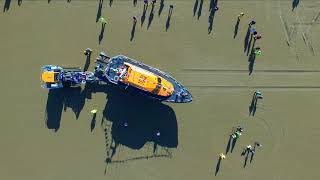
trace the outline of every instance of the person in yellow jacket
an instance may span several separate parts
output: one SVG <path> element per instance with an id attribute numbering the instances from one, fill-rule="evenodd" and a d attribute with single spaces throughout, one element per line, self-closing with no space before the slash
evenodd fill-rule
<path id="1" fill-rule="evenodd" d="M 102 17 L 100 17 L 99 20 L 99 22 L 101 22 L 103 26 L 107 23 L 106 19 Z"/>
<path id="2" fill-rule="evenodd" d="M 219 153 L 219 158 L 222 160 L 226 158 L 226 157 L 223 153 Z"/>

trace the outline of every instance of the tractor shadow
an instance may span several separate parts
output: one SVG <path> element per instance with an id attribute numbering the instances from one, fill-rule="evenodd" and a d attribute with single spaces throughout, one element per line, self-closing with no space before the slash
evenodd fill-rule
<path id="1" fill-rule="evenodd" d="M 152 142 L 160 146 L 170 148 L 176 148 L 178 144 L 178 129 L 176 115 L 172 108 L 164 104 L 147 99 L 139 95 L 135 95 L 119 88 L 110 85 L 105 87 L 104 89 L 107 95 L 107 102 L 103 114 L 105 121 L 112 123 L 111 132 L 112 139 L 116 144 L 120 144 L 132 149 L 140 149 L 148 142 Z M 158 131 L 162 134 L 159 136 L 155 135 Z M 124 122 L 128 124 L 128 126 L 124 126 Z"/>

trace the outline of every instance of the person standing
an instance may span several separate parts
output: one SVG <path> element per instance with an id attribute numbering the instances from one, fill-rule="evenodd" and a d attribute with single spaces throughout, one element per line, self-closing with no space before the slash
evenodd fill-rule
<path id="1" fill-rule="evenodd" d="M 263 98 L 262 94 L 260 90 L 256 90 L 254 94 L 256 98 L 260 99 L 264 99 Z"/>
<path id="2" fill-rule="evenodd" d="M 244 13 L 242 11 L 238 16 L 239 22 L 240 20 L 244 15 Z"/>
<path id="3" fill-rule="evenodd" d="M 173 5 L 170 5 L 169 12 L 169 17 L 170 19 L 173 11 Z"/>
<path id="4" fill-rule="evenodd" d="M 88 56 L 91 55 L 92 51 L 90 48 L 86 48 L 84 52 L 84 55 Z"/>
<path id="5" fill-rule="evenodd" d="M 133 16 L 133 24 L 136 25 L 137 21 L 137 20 L 136 16 Z"/>
<path id="6" fill-rule="evenodd" d="M 254 52 L 256 56 L 260 56 L 262 53 L 261 48 L 260 47 L 256 47 Z"/>
<path id="7" fill-rule="evenodd" d="M 219 159 L 222 160 L 226 158 L 226 155 L 222 154 L 224 153 L 219 153 Z"/>
<path id="8" fill-rule="evenodd" d="M 254 39 L 257 40 L 261 39 L 262 35 L 261 37 L 261 33 L 257 33 L 254 35 Z"/>
<path id="9" fill-rule="evenodd" d="M 99 21 L 102 25 L 103 29 L 104 28 L 107 22 L 105 18 L 101 17 L 100 16 Z"/>
<path id="10" fill-rule="evenodd" d="M 148 0 L 144 0 L 144 4 L 147 8 L 149 4 L 148 1 Z"/>
<path id="11" fill-rule="evenodd" d="M 249 24 L 249 26 L 255 25 L 256 24 L 256 20 L 254 19 L 252 19 Z"/>

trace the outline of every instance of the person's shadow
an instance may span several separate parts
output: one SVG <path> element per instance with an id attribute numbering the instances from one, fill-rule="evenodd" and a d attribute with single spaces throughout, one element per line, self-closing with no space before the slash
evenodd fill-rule
<path id="1" fill-rule="evenodd" d="M 244 52 L 246 52 L 248 48 L 250 35 L 250 28 L 252 27 L 248 26 L 246 34 L 244 41 Z"/>
<path id="2" fill-rule="evenodd" d="M 252 50 L 249 56 L 248 60 L 249 64 L 248 63 L 249 77 L 251 75 L 254 69 L 254 66 L 256 55 L 253 50 Z"/>
<path id="3" fill-rule="evenodd" d="M 133 5 L 135 8 L 137 4 L 137 0 L 133 0 Z"/>
<path id="4" fill-rule="evenodd" d="M 216 11 L 215 7 L 217 7 L 218 0 L 216 0 L 209 3 L 212 3 L 209 10 L 210 10 L 210 13 L 208 19 L 209 25 L 208 29 L 208 33 L 209 35 L 212 31 L 213 27 L 213 23 Z"/>
<path id="5" fill-rule="evenodd" d="M 86 61 L 84 66 L 83 71 L 87 71 L 90 65 L 91 53 L 92 52 L 88 52 L 88 54 L 86 56 Z"/>
<path id="6" fill-rule="evenodd" d="M 232 153 L 235 147 L 236 143 L 238 139 L 239 138 L 232 138 L 231 142 L 232 140 L 231 145 L 231 151 L 230 152 Z"/>
<path id="7" fill-rule="evenodd" d="M 8 11 L 10 9 L 11 1 L 12 0 L 5 0 L 3 11 L 4 12 Z"/>
<path id="8" fill-rule="evenodd" d="M 246 167 L 249 156 L 250 152 L 248 151 L 247 150 L 245 157 L 243 169 L 244 168 Z"/>
<path id="9" fill-rule="evenodd" d="M 103 0 L 99 0 L 98 8 L 96 16 L 96 22 L 98 22 L 100 17 L 101 17 L 103 2 Z"/>
<path id="10" fill-rule="evenodd" d="M 219 1 L 215 0 L 217 1 L 213 0 L 210 0 L 209 8 L 209 12 L 214 9 L 215 4 Z"/>
<path id="11" fill-rule="evenodd" d="M 147 26 L 147 30 L 148 30 L 153 20 L 154 16 L 154 9 L 155 5 L 153 3 L 152 6 L 149 16 L 148 25 Z"/>
<path id="12" fill-rule="evenodd" d="M 199 19 L 202 13 L 203 1 L 204 0 L 201 0 L 200 3 L 198 12 L 197 17 L 197 19 Z"/>
<path id="13" fill-rule="evenodd" d="M 293 0 L 292 3 L 292 12 L 299 4 L 300 0 Z"/>
<path id="14" fill-rule="evenodd" d="M 158 12 L 158 13 L 159 18 L 163 10 L 164 6 L 164 0 L 161 0 L 160 2 L 160 6 Z"/>
<path id="15" fill-rule="evenodd" d="M 107 121 L 112 122 L 111 133 L 113 141 L 117 144 L 120 144 L 132 149 L 140 149 L 148 142 L 153 142 L 160 146 L 170 148 L 176 148 L 178 145 L 178 127 L 175 113 L 171 107 L 156 101 L 153 101 L 142 96 L 142 95 L 129 93 L 134 92 L 134 88 L 128 87 L 126 91 L 111 85 L 109 85 L 103 88 L 107 95 L 107 103 L 103 112 L 104 119 Z M 157 132 L 161 132 L 160 136 L 155 135 Z M 127 123 L 126 127 L 123 123 Z"/>
<path id="16" fill-rule="evenodd" d="M 102 26 L 98 39 L 100 45 L 101 43 L 101 42 L 104 36 L 105 24 L 102 24 Z"/>
<path id="17" fill-rule="evenodd" d="M 240 18 L 238 16 L 236 24 L 234 28 L 234 34 L 233 38 L 235 39 L 236 35 L 237 36 L 240 22 Z"/>
<path id="18" fill-rule="evenodd" d="M 166 31 L 169 29 L 170 25 L 170 23 L 171 17 L 168 16 L 166 23 Z"/>
<path id="19" fill-rule="evenodd" d="M 171 17 L 171 14 L 169 12 L 169 14 L 166 21 L 166 33 L 169 28 L 170 26 Z"/>
<path id="20" fill-rule="evenodd" d="M 215 177 L 217 175 L 220 169 L 221 161 L 221 159 L 220 156 L 216 165 L 215 173 Z"/>
<path id="21" fill-rule="evenodd" d="M 251 163 L 252 163 L 255 153 L 251 153 L 250 162 Z"/>
<path id="22" fill-rule="evenodd" d="M 249 42 L 248 42 L 246 55 L 248 56 L 250 51 L 250 49 L 252 54 L 251 46 L 253 38 L 253 36 L 254 35 L 250 34 Z"/>
<path id="23" fill-rule="evenodd" d="M 96 113 L 94 113 L 92 118 L 91 121 L 90 125 L 91 133 L 94 129 L 96 124 Z"/>
<path id="24" fill-rule="evenodd" d="M 147 8 L 147 6 L 148 5 L 144 4 L 143 12 L 141 18 L 141 27 L 142 27 L 145 20 Z"/>
<path id="25" fill-rule="evenodd" d="M 230 134 L 226 148 L 225 154 L 227 155 L 230 149 L 232 140 L 232 138 Z"/>
<path id="26" fill-rule="evenodd" d="M 136 26 L 136 22 L 134 22 L 132 27 L 130 41 L 132 41 L 134 39 Z"/>
<path id="27" fill-rule="evenodd" d="M 195 14 L 196 14 L 199 2 L 199 0 L 196 0 L 194 4 L 193 12 L 193 16 L 195 16 Z"/>
<path id="28" fill-rule="evenodd" d="M 251 102 L 251 103 L 249 107 L 249 115 L 250 115 L 254 116 L 256 111 L 257 103 L 258 100 L 256 96 L 254 94 Z"/>

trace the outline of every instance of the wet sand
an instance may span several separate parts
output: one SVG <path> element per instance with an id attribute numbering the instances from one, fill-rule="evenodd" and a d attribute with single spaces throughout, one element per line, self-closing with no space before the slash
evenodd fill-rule
<path id="1" fill-rule="evenodd" d="M 147 31 L 150 10 L 149 6 L 142 28 L 140 19 L 143 8 L 142 2 L 138 2 L 137 7 L 133 7 L 132 1 L 114 1 L 111 8 L 106 0 L 102 7 L 102 16 L 108 20 L 100 46 L 97 41 L 102 26 L 96 22 L 98 1 L 73 0 L 69 3 L 61 0 L 43 1 L 31 1 L 23 0 L 20 7 L 13 0 L 8 11 L 0 13 L 0 35 L 1 69 L 2 85 L 0 91 L 2 99 L 0 134 L 1 150 L 0 179 L 153 179 L 236 179 L 317 179 L 319 138 L 320 75 L 319 51 L 320 47 L 320 17 L 318 17 L 320 3 L 316 1 L 301 1 L 293 12 L 291 1 L 241 1 L 219 0 L 219 9 L 215 14 L 212 33 L 208 34 L 209 1 L 204 1 L 199 19 L 197 10 L 193 18 L 194 1 L 166 1 L 160 17 L 158 16 L 159 4 L 155 8 L 155 15 Z M 85 67 L 85 58 L 82 51 L 88 47 L 94 50 L 89 70 L 93 70 L 93 61 L 101 49 L 111 55 L 124 54 L 169 73 L 187 87 L 194 96 L 194 102 L 187 104 L 155 104 L 124 93 L 112 87 L 104 86 L 80 90 L 69 90 L 49 92 L 40 87 L 39 70 L 42 65 L 50 64 Z M 262 55 L 256 58 L 253 73 L 248 76 L 248 57 L 243 51 L 247 25 L 251 17 L 255 17 L 257 21 L 257 30 L 262 33 L 262 39 L 256 43 L 262 48 Z M 228 152 L 226 160 L 221 161 L 219 172 L 215 175 L 218 153 L 225 152 L 229 136 L 233 126 L 244 126 L 244 133 L 237 142 L 232 153 Z M 244 169 L 244 157 L 240 155 L 244 147 L 257 141 L 263 144 L 262 149 L 258 149 L 252 163 L 248 161 Z M 249 107 L 254 89 L 260 89 L 265 99 L 259 100 L 255 116 L 249 116 Z M 246 14 L 241 20 L 237 36 L 233 40 L 233 33 L 237 14 L 242 11 Z M 170 26 L 165 32 L 169 3 L 174 5 Z M 134 39 L 130 42 L 133 15 L 138 19 Z M 90 112 L 94 108 L 98 109 L 97 117 L 93 121 Z M 162 132 L 160 139 L 153 135 L 158 129 Z M 130 124 L 127 128 L 121 125 L 126 121 Z M 1 7 L 6 3 L 2 0 Z"/>

